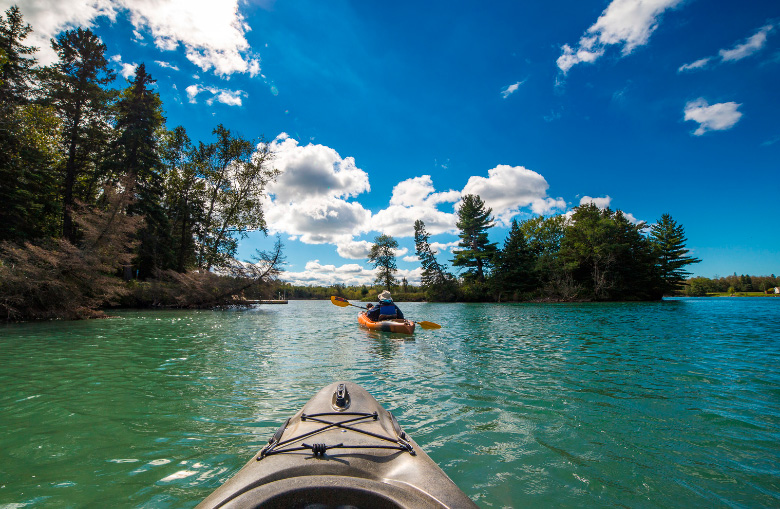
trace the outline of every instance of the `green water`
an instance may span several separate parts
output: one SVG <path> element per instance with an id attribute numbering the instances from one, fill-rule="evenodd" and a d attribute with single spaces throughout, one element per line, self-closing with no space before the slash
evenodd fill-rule
<path id="1" fill-rule="evenodd" d="M 106 320 L 25 324 L 0 327 L 0 507 L 192 507 L 237 471 L 282 423 L 324 385 L 337 380 L 354 380 L 374 395 L 459 486 L 482 507 L 546 506 L 551 507 L 778 507 L 780 495 L 780 299 L 719 298 L 632 304 L 516 305 L 402 304 L 406 316 L 443 323 L 442 330 L 420 330 L 412 339 L 358 329 L 355 308 L 341 309 L 327 302 L 297 302 L 242 311 L 121 312 Z"/>

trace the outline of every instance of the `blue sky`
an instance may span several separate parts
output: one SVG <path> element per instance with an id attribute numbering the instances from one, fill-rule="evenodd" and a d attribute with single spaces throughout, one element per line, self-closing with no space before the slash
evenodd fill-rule
<path id="1" fill-rule="evenodd" d="M 691 252 L 703 260 L 691 270 L 701 276 L 780 273 L 780 237 L 777 222 L 780 191 L 780 3 L 773 1 L 638 0 L 535 2 L 334 2 L 137 0 L 38 0 L 19 3 L 44 63 L 53 58 L 45 42 L 57 32 L 74 26 L 90 26 L 104 40 L 120 85 L 141 61 L 156 80 L 170 128 L 183 124 L 193 140 L 211 141 L 211 131 L 219 122 L 249 138 L 265 137 L 276 148 L 276 166 L 285 173 L 271 187 L 266 209 L 270 231 L 280 233 L 286 247 L 288 280 L 302 284 L 371 282 L 373 276 L 365 258 L 369 244 L 380 233 L 390 233 L 400 242 L 399 275 L 416 282 L 420 273 L 412 238 L 413 220 L 423 219 L 445 262 L 456 239 L 454 210 L 461 194 L 480 193 L 499 220 L 491 238 L 502 244 L 510 218 L 565 213 L 585 200 L 623 210 L 638 221 L 653 222 L 667 212 L 685 227 Z M 254 234 L 240 244 L 241 257 L 271 246 L 272 238 Z"/>

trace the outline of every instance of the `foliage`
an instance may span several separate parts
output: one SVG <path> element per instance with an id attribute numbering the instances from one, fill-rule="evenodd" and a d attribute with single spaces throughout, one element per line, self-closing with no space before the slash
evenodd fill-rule
<path id="1" fill-rule="evenodd" d="M 463 249 L 453 251 L 455 257 L 452 262 L 454 267 L 465 267 L 466 269 L 464 277 L 468 280 L 475 280 L 480 283 L 485 283 L 485 274 L 492 261 L 497 250 L 496 243 L 489 242 L 487 230 L 493 226 L 492 209 L 487 208 L 483 200 L 477 195 L 465 195 L 457 212 L 458 220 L 455 224 L 460 231 L 459 236 L 460 240 L 458 247 Z"/>
<path id="2" fill-rule="evenodd" d="M 238 240 L 252 230 L 267 231 L 261 206 L 266 184 L 278 174 L 270 166 L 269 144 L 249 142 L 220 125 L 215 130 L 217 142 L 194 148 L 182 126 L 167 132 L 162 104 L 144 64 L 140 64 L 125 89 L 118 93 L 109 87 L 115 78 L 105 57 L 106 47 L 89 29 L 66 30 L 51 43 L 59 59 L 50 67 L 36 68 L 34 49 L 23 44 L 32 27 L 24 23 L 19 10 L 13 7 L 0 17 L 0 203 L 0 269 L 0 302 L 6 319 L 18 319 L 92 316 L 100 306 L 115 304 L 128 287 L 133 292 L 124 299 L 136 305 L 205 306 L 232 302 L 235 295 L 274 283 L 283 259 L 280 241 L 271 253 L 259 253 L 255 263 L 238 263 L 234 258 Z M 122 200 L 117 201 L 113 189 L 121 189 Z M 123 282 L 121 275 L 128 281 L 137 276 L 146 281 Z"/>
<path id="3" fill-rule="evenodd" d="M 0 243 L 0 312 L 6 321 L 55 318 L 82 318 L 99 316 L 98 306 L 117 302 L 126 290 L 122 280 L 114 276 L 119 267 L 130 262 L 134 233 L 140 225 L 140 218 L 127 216 L 124 211 L 130 198 L 127 193 L 118 193 L 111 188 L 103 190 L 105 207 L 97 208 L 82 206 L 74 210 L 74 220 L 82 230 L 82 238 L 77 246 L 64 239 L 46 240 L 36 243 L 27 242 L 22 246 L 8 242 Z"/>
<path id="4" fill-rule="evenodd" d="M 684 281 L 690 274 L 684 267 L 702 261 L 697 258 L 688 256 L 688 251 L 685 247 L 686 238 L 683 227 L 676 222 L 669 214 L 663 214 L 660 220 L 651 227 L 651 241 L 656 254 L 658 268 L 662 282 L 661 290 L 665 293 L 671 293 L 682 288 Z"/>
<path id="5" fill-rule="evenodd" d="M 447 271 L 447 266 L 439 263 L 434 253 L 429 244 L 429 235 L 422 220 L 416 220 L 414 226 L 414 237 L 416 249 L 416 254 L 422 265 L 421 282 L 421 286 L 424 291 L 428 300 L 435 301 L 451 301 L 457 299 L 457 282 L 454 276 Z"/>
<path id="6" fill-rule="evenodd" d="M 368 257 L 368 262 L 372 264 L 377 271 L 375 282 L 383 285 L 386 289 L 390 290 L 393 286 L 399 284 L 394 275 L 397 271 L 397 266 L 395 260 L 395 251 L 398 247 L 398 242 L 390 235 L 382 234 L 374 238 L 374 244 L 371 246 Z"/>
<path id="7" fill-rule="evenodd" d="M 494 289 L 498 296 L 499 302 L 503 293 L 517 296 L 534 291 L 538 287 L 536 269 L 537 257 L 528 244 L 524 233 L 517 220 L 513 220 L 508 237 L 505 241 L 503 250 L 497 252 L 495 267 L 492 279 Z"/>
<path id="8" fill-rule="evenodd" d="M 204 211 L 196 232 L 198 240 L 198 266 L 209 270 L 213 267 L 219 267 L 229 262 L 236 252 L 239 239 L 246 237 L 247 232 L 259 230 L 266 234 L 267 230 L 261 204 L 266 185 L 278 175 L 277 170 L 270 168 L 272 154 L 267 143 L 262 142 L 256 145 L 219 124 L 213 131 L 218 141 L 205 145 L 201 143 L 195 156 L 197 171 L 203 176 L 205 184 Z"/>
<path id="9" fill-rule="evenodd" d="M 72 223 L 72 210 L 76 200 L 92 202 L 98 189 L 99 169 L 99 155 L 108 144 L 110 133 L 110 103 L 113 97 L 113 91 L 105 88 L 115 77 L 105 57 L 106 47 L 90 29 L 79 29 L 62 32 L 52 43 L 52 47 L 59 56 L 59 61 L 44 71 L 47 99 L 47 103 L 53 106 L 61 119 L 64 137 L 62 141 L 65 154 L 62 211 L 63 209 L 62 235 L 72 243 L 76 243 L 77 235 Z"/>

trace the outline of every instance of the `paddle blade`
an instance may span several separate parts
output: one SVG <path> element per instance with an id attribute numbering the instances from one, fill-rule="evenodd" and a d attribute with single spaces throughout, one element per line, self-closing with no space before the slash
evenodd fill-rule
<path id="1" fill-rule="evenodd" d="M 331 296 L 331 301 L 333 304 L 341 307 L 345 307 L 350 306 L 350 304 L 347 299 L 340 297 L 335 296 Z"/>
<path id="2" fill-rule="evenodd" d="M 427 321 L 423 321 L 419 322 L 415 322 L 417 323 L 424 329 L 438 329 L 442 326 L 438 324 L 433 322 Z"/>

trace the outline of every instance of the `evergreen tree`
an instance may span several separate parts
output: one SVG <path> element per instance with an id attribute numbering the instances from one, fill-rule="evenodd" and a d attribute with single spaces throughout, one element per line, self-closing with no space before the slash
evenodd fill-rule
<path id="1" fill-rule="evenodd" d="M 466 274 L 469 279 L 473 279 L 480 283 L 484 283 L 486 270 L 490 265 L 497 250 L 496 243 L 489 243 L 487 230 L 493 226 L 492 209 L 488 208 L 478 195 L 467 195 L 462 198 L 461 205 L 458 210 L 458 220 L 455 224 L 460 230 L 458 247 L 463 249 L 453 251 L 455 257 L 452 262 L 455 267 L 466 267 Z"/>
<path id="2" fill-rule="evenodd" d="M 195 265 L 196 255 L 194 238 L 196 225 L 203 212 L 203 202 L 205 187 L 203 179 L 198 176 L 191 142 L 183 126 L 177 126 L 174 130 L 164 133 L 161 156 L 165 172 L 165 206 L 170 225 L 170 236 L 173 240 L 173 251 L 176 271 L 181 272 Z"/>
<path id="3" fill-rule="evenodd" d="M 76 239 L 76 232 L 73 225 L 72 212 L 76 200 L 89 201 L 99 191 L 97 156 L 108 144 L 110 132 L 109 106 L 114 94 L 105 88 L 116 76 L 109 68 L 105 55 L 106 47 L 91 30 L 78 28 L 64 32 L 52 41 L 52 47 L 58 54 L 59 60 L 54 66 L 46 69 L 44 74 L 47 84 L 48 101 L 55 107 L 63 123 L 63 144 L 65 152 L 63 194 L 63 219 L 62 228 L 63 236 L 73 244 Z"/>
<path id="4" fill-rule="evenodd" d="M 116 178 L 126 178 L 135 191 L 136 199 L 128 208 L 127 213 L 144 216 L 144 225 L 138 233 L 139 244 L 134 264 L 140 277 L 145 278 L 153 274 L 156 270 L 174 268 L 175 264 L 171 251 L 172 245 L 170 226 L 163 207 L 163 180 L 158 133 L 164 122 L 159 95 L 150 88 L 155 81 L 146 71 L 144 63 L 138 66 L 134 77 L 130 79 L 128 88 L 123 91 L 115 106 L 117 136 L 112 145 L 106 166 Z"/>
<path id="5" fill-rule="evenodd" d="M 397 271 L 397 266 L 395 260 L 395 251 L 398 247 L 398 242 L 391 236 L 385 234 L 381 234 L 374 239 L 374 243 L 369 251 L 368 262 L 372 264 L 377 271 L 376 283 L 382 285 L 389 290 L 398 283 L 394 275 Z"/>
<path id="6" fill-rule="evenodd" d="M 499 293 L 506 292 L 513 294 L 531 292 L 537 288 L 537 283 L 535 271 L 536 258 L 528 245 L 526 238 L 517 220 L 513 220 L 508 237 L 506 238 L 503 250 L 497 253 L 495 269 L 492 278 L 493 285 Z"/>
<path id="7" fill-rule="evenodd" d="M 3 57 L 0 63 L 0 108 L 4 111 L 17 105 L 28 104 L 30 97 L 30 93 L 36 80 L 36 60 L 34 55 L 37 48 L 30 46 L 26 46 L 22 43 L 32 31 L 32 27 L 24 22 L 21 12 L 17 6 L 13 6 L 5 11 L 5 16 L 0 16 L 0 53 Z"/>
<path id="8" fill-rule="evenodd" d="M 429 244 L 429 235 L 422 220 L 416 220 L 414 226 L 414 236 L 416 253 L 422 265 L 421 284 L 422 289 L 425 291 L 427 300 L 432 301 L 450 301 L 456 299 L 456 282 L 454 276 L 448 272 L 446 265 L 441 265 L 436 258 L 434 253 Z"/>
<path id="9" fill-rule="evenodd" d="M 651 227 L 650 238 L 656 257 L 659 274 L 661 291 L 665 294 L 678 290 L 683 286 L 686 278 L 691 273 L 683 268 L 689 264 L 700 263 L 700 259 L 688 255 L 689 251 L 685 248 L 686 239 L 683 226 L 679 224 L 668 214 L 663 214 L 660 220 Z"/>
<path id="10" fill-rule="evenodd" d="M 57 216 L 59 205 L 55 166 L 59 160 L 54 140 L 58 138 L 59 123 L 51 110 L 31 103 L 32 98 L 37 87 L 37 69 L 34 55 L 36 48 L 24 45 L 24 41 L 33 29 L 24 22 L 17 6 L 8 9 L 0 19 L 0 201 L 0 240 L 25 241 L 58 233 Z"/>

